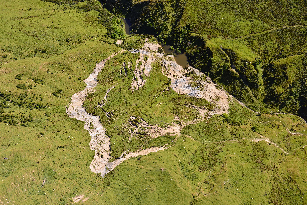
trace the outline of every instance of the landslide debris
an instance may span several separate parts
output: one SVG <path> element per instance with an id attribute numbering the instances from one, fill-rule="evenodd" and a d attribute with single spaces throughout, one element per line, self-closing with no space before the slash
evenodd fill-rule
<path id="1" fill-rule="evenodd" d="M 106 130 L 101 122 L 99 116 L 94 116 L 86 112 L 83 106 L 85 100 L 89 93 L 95 93 L 95 88 L 98 84 L 97 77 L 104 67 L 107 61 L 120 53 L 124 52 L 139 53 L 140 57 L 137 61 L 134 73 L 134 77 L 131 84 L 131 90 L 137 90 L 142 88 L 146 82 L 142 77 L 149 76 L 152 68 L 152 63 L 157 61 L 163 64 L 162 73 L 171 80 L 171 88 L 180 95 L 187 95 L 196 98 L 201 98 L 206 100 L 213 105 L 213 109 L 209 110 L 205 107 L 193 106 L 199 113 L 200 118 L 187 123 L 183 122 L 177 123 L 173 123 L 165 128 L 160 127 L 156 125 L 151 125 L 143 120 L 135 127 L 131 135 L 136 134 L 141 127 L 152 138 L 157 138 L 166 134 L 180 135 L 180 130 L 187 125 L 196 123 L 209 117 L 216 114 L 220 115 L 228 112 L 229 104 L 228 105 L 229 97 L 225 90 L 217 89 L 215 85 L 210 79 L 192 67 L 185 69 L 176 63 L 172 55 L 166 56 L 158 51 L 161 45 L 146 42 L 142 49 L 127 51 L 122 50 L 121 52 L 112 55 L 99 63 L 89 77 L 84 81 L 87 85 L 85 89 L 73 95 L 71 99 L 71 103 L 67 109 L 67 114 L 72 118 L 85 122 L 84 128 L 89 132 L 91 137 L 90 148 L 95 151 L 95 156 L 89 168 L 95 173 L 99 173 L 104 176 L 125 160 L 142 155 L 146 155 L 150 153 L 159 151 L 169 148 L 168 143 L 161 147 L 152 147 L 134 152 L 124 151 L 119 158 L 111 162 L 110 136 L 106 136 Z M 187 77 L 188 72 L 190 76 L 195 75 L 195 78 L 199 78 L 197 81 L 197 86 L 193 86 L 194 81 L 192 77 Z M 114 87 L 114 86 L 107 90 L 104 100 L 106 103 L 108 94 Z M 132 120 L 136 117 L 130 116 Z M 181 120 L 177 116 L 177 121 Z"/>

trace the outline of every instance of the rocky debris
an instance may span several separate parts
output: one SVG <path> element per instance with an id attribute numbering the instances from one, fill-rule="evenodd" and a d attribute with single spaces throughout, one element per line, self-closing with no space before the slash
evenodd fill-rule
<path id="1" fill-rule="evenodd" d="M 147 82 L 143 78 L 148 77 L 152 69 L 151 64 L 158 60 L 162 63 L 162 73 L 171 80 L 171 87 L 175 92 L 197 98 L 201 98 L 216 106 L 209 111 L 205 106 L 201 107 L 193 105 L 187 105 L 198 111 L 199 117 L 189 122 L 183 122 L 176 116 L 174 122 L 179 121 L 179 124 L 174 123 L 163 129 L 157 125 L 151 125 L 144 120 L 133 116 L 130 117 L 130 131 L 131 137 L 135 137 L 141 132 L 147 134 L 152 138 L 156 138 L 167 134 L 179 136 L 182 128 L 190 124 L 194 124 L 204 120 L 213 115 L 227 113 L 229 108 L 229 101 L 234 99 L 232 96 L 227 94 L 224 90 L 218 89 L 216 85 L 210 79 L 193 67 L 189 66 L 185 69 L 175 62 L 174 56 L 170 55 L 166 56 L 158 52 L 160 45 L 151 43 L 145 43 L 143 48 L 138 50 L 131 50 L 132 53 L 139 53 L 140 57 L 137 61 L 134 73 L 135 77 L 132 81 L 131 86 L 131 90 L 136 90 L 142 87 Z M 168 148 L 168 143 L 161 147 L 153 147 L 146 149 L 128 153 L 126 151 L 117 159 L 111 162 L 110 149 L 110 138 L 105 133 L 106 130 L 100 122 L 98 116 L 91 115 L 82 107 L 87 95 L 94 92 L 97 85 L 97 77 L 99 73 L 103 68 L 106 62 L 117 54 L 111 56 L 99 63 L 89 77 L 84 81 L 87 85 L 85 89 L 73 95 L 71 99 L 71 103 L 66 111 L 70 117 L 85 122 L 84 128 L 88 131 L 91 137 L 90 148 L 95 151 L 95 155 L 90 167 L 91 171 L 95 173 L 100 173 L 103 177 L 117 166 L 124 161 L 134 157 L 164 150 Z M 287 152 L 269 139 L 260 135 L 260 138 L 250 140 L 254 142 L 264 141 L 278 148 L 287 155 Z M 107 96 L 114 87 L 114 85 L 106 91 L 101 107 L 107 102 Z M 73 198 L 75 204 L 85 197 L 82 195 Z M 293 135 L 302 135 L 302 133 L 297 133 L 291 132 L 287 129 L 288 132 Z M 129 69 L 130 62 L 127 64 Z"/>
<path id="2" fill-rule="evenodd" d="M 214 111 L 211 112 L 210 115 L 228 113 L 229 105 L 227 92 L 223 90 L 217 89 L 216 85 L 213 83 L 209 77 L 206 77 L 206 81 L 198 81 L 199 86 L 195 87 L 191 85 L 196 82 L 190 77 L 186 77 L 186 73 L 191 73 L 197 76 L 204 76 L 204 74 L 200 72 L 196 69 L 190 66 L 186 69 L 176 63 L 173 56 L 169 56 L 170 60 L 163 60 L 164 68 L 163 72 L 167 77 L 171 79 L 171 86 L 174 91 L 180 94 L 184 94 L 188 95 L 192 97 L 205 99 L 210 103 L 214 103 L 215 107 Z"/>
<path id="3" fill-rule="evenodd" d="M 174 91 L 180 94 L 185 94 L 193 97 L 206 99 L 207 101 L 215 104 L 216 106 L 212 112 L 203 107 L 194 107 L 199 111 L 202 121 L 207 113 L 210 115 L 227 113 L 229 108 L 228 101 L 228 96 L 225 91 L 217 89 L 214 83 L 208 77 L 206 81 L 198 81 L 199 87 L 192 86 L 193 80 L 191 77 L 186 77 L 187 72 L 192 72 L 198 76 L 204 75 L 197 70 L 191 67 L 184 69 L 176 63 L 173 56 L 164 57 L 164 54 L 158 53 L 160 45 L 151 43 L 145 43 L 143 48 L 138 50 L 131 50 L 130 52 L 140 54 L 140 58 L 137 60 L 134 72 L 135 77 L 131 84 L 131 89 L 136 90 L 142 87 L 147 82 L 143 78 L 148 77 L 152 69 L 151 65 L 154 61 L 159 60 L 163 63 L 163 74 L 171 79 L 171 86 Z M 122 153 L 121 157 L 110 163 L 110 139 L 105 132 L 106 130 L 100 122 L 98 116 L 94 116 L 86 112 L 86 110 L 82 107 L 87 95 L 94 92 L 97 85 L 97 77 L 105 65 L 107 61 L 116 55 L 124 51 L 112 55 L 98 64 L 94 70 L 84 82 L 87 84 L 85 89 L 73 95 L 71 99 L 71 103 L 66 111 L 70 117 L 85 122 L 84 128 L 88 131 L 91 137 L 90 148 L 96 152 L 90 166 L 91 171 L 95 173 L 100 173 L 102 177 L 103 177 L 121 163 L 129 158 L 144 155 L 162 150 L 167 149 L 167 144 L 162 147 L 153 147 L 135 152 L 127 153 L 126 152 Z M 162 128 L 156 125 L 150 125 L 143 120 L 139 124 L 135 126 L 132 135 L 141 129 L 154 139 L 165 134 L 180 135 L 181 130 L 185 125 L 172 124 L 165 128 Z M 107 95 L 114 87 L 114 86 L 106 91 L 103 104 L 107 101 Z"/>
<path id="4" fill-rule="evenodd" d="M 103 99 L 100 105 L 97 106 L 100 107 L 101 107 L 105 105 L 107 101 L 107 97 L 109 92 L 114 88 L 116 87 L 114 86 L 113 86 L 107 90 L 105 96 L 104 97 L 104 101 Z"/>
<path id="5" fill-rule="evenodd" d="M 168 148 L 166 144 L 165 146 L 161 147 L 153 147 L 135 152 L 131 152 L 127 154 L 124 152 L 120 157 L 120 158 L 112 162 L 107 162 L 107 163 L 101 159 L 96 160 L 94 165 L 93 163 L 93 166 L 96 168 L 94 169 L 91 168 L 91 171 L 95 172 L 93 173 L 100 173 L 102 177 L 103 177 L 117 166 L 126 160 L 131 159 L 129 158 L 145 155 L 147 155 L 151 153 L 160 151 L 164 150 Z"/>
<path id="6" fill-rule="evenodd" d="M 91 150 L 95 150 L 95 155 L 93 160 L 90 165 L 91 171 L 95 173 L 100 173 L 103 178 L 106 174 L 111 171 L 117 166 L 124 161 L 132 157 L 135 157 L 141 155 L 146 155 L 152 152 L 156 152 L 167 148 L 166 146 L 160 147 L 154 147 L 139 151 L 126 154 L 127 153 L 123 153 L 121 157 L 113 162 L 109 162 L 111 157 L 110 154 L 110 139 L 105 133 L 105 129 L 99 121 L 99 117 L 91 115 L 82 107 L 87 95 L 96 91 L 94 89 L 97 85 L 97 77 L 105 65 L 106 62 L 113 57 L 123 51 L 112 55 L 98 64 L 96 64 L 96 67 L 89 77 L 84 81 L 87 85 L 85 89 L 77 93 L 72 96 L 70 104 L 66 111 L 69 117 L 85 122 L 84 128 L 88 131 L 91 137 L 90 146 Z M 83 198 L 77 197 L 75 204 Z"/>
<path id="7" fill-rule="evenodd" d="M 120 40 L 120 39 L 116 41 L 116 45 L 121 45 L 123 42 L 123 40 Z"/>
<path id="8" fill-rule="evenodd" d="M 81 201 L 81 199 L 83 203 L 84 202 L 88 200 L 90 198 L 83 198 L 86 196 L 82 195 L 80 195 L 73 198 L 73 203 L 77 203 Z"/>
<path id="9" fill-rule="evenodd" d="M 163 54 L 157 52 L 162 47 L 158 44 L 150 43 L 145 43 L 143 49 L 138 50 L 129 51 L 135 53 L 140 53 L 140 59 L 136 62 L 142 62 L 142 65 L 140 67 L 136 67 L 135 74 L 137 81 L 132 81 L 132 87 L 138 89 L 144 85 L 146 80 L 142 80 L 142 76 L 148 76 L 151 69 L 151 64 L 157 60 L 161 60 L 163 65 L 163 69 L 162 71 L 164 75 L 171 79 L 171 87 L 176 93 L 188 95 L 192 97 L 205 99 L 210 103 L 214 103 L 215 107 L 214 111 L 210 111 L 209 115 L 228 113 L 229 105 L 229 97 L 226 91 L 218 89 L 211 79 L 196 69 L 190 66 L 186 69 L 176 63 L 173 55 L 169 55 L 165 58 Z M 197 76 L 202 77 L 207 79 L 205 80 L 197 80 L 198 87 L 192 86 L 195 81 L 192 77 L 186 77 L 187 73 Z M 202 114 L 209 111 L 206 110 L 201 110 Z M 145 56 L 147 56 L 147 62 L 144 61 Z"/>
<path id="10" fill-rule="evenodd" d="M 148 77 L 152 68 L 151 65 L 156 59 L 154 55 L 154 53 L 150 52 L 151 47 L 147 47 L 150 46 L 147 42 L 146 44 L 145 42 L 144 49 L 140 50 L 133 50 L 129 52 L 134 53 L 138 53 L 140 54 L 140 58 L 136 61 L 136 69 L 133 71 L 135 76 L 131 84 L 131 89 L 133 90 L 137 90 L 146 84 L 146 80 L 142 79 L 145 77 Z M 155 46 L 151 49 L 158 50 L 157 46 Z"/>
<path id="11" fill-rule="evenodd" d="M 97 77 L 105 65 L 106 62 L 117 54 L 109 56 L 109 57 L 98 64 L 96 64 L 96 68 L 94 70 L 87 79 L 83 80 L 87 85 L 85 89 L 79 92 L 74 94 L 71 99 L 71 103 L 67 109 L 66 112 L 70 117 L 85 122 L 84 129 L 88 130 L 91 137 L 90 146 L 91 150 L 95 150 L 95 156 L 90 166 L 91 170 L 95 172 L 95 166 L 98 160 L 102 166 L 108 162 L 110 158 L 110 141 L 109 137 L 105 133 L 105 129 L 99 121 L 99 117 L 91 115 L 82 107 L 87 95 L 94 92 L 94 89 L 97 85 Z"/>
<path id="12" fill-rule="evenodd" d="M 136 136 L 141 132 L 145 133 L 146 134 L 152 138 L 156 138 L 160 136 L 163 136 L 167 134 L 171 135 L 175 135 L 179 136 L 180 134 L 181 128 L 182 127 L 177 124 L 173 123 L 173 124 L 166 127 L 167 128 L 162 128 L 156 125 L 152 125 L 148 124 L 145 120 L 141 119 L 138 119 L 137 120 L 141 122 L 135 123 L 131 123 L 131 121 L 130 120 L 130 125 L 131 133 L 130 131 L 131 137 L 131 138 Z M 134 121 L 136 120 L 136 118 L 137 117 L 131 116 L 130 119 Z"/>

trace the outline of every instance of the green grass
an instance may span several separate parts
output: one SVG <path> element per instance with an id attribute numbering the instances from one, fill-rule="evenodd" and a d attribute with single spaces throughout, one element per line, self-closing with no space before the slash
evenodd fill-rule
<path id="1" fill-rule="evenodd" d="M 285 76 L 276 75 L 269 86 L 264 85 L 266 72 L 270 72 L 271 66 L 281 59 L 285 59 L 285 67 L 291 66 L 291 56 L 302 55 L 306 60 L 306 10 L 307 6 L 305 1 L 290 2 L 286 1 L 235 1 L 182 0 L 174 1 L 128 1 L 120 1 L 116 2 L 104 0 L 103 5 L 110 10 L 124 15 L 132 21 L 131 29 L 136 33 L 147 33 L 155 35 L 162 43 L 169 44 L 179 52 L 186 52 L 190 64 L 210 76 L 214 82 L 220 84 L 231 94 L 245 103 L 255 111 L 268 112 L 272 110 L 282 110 L 293 114 L 297 114 L 306 119 L 306 87 L 304 83 L 306 67 L 306 61 L 301 65 L 297 65 L 295 73 L 299 71 L 304 74 L 299 74 L 295 77 L 300 83 L 288 85 L 294 90 L 281 89 L 279 93 L 272 93 L 271 88 L 278 89 L 276 85 L 280 81 L 287 81 Z"/>
<path id="2" fill-rule="evenodd" d="M 195 110 L 185 107 L 190 104 L 210 106 L 206 101 L 196 101 L 192 98 L 180 95 L 169 89 L 169 80 L 161 74 L 159 63 L 155 64 L 145 86 L 139 90 L 132 93 L 129 89 L 138 55 L 125 52 L 108 61 L 105 68 L 98 77 L 99 83 L 94 94 L 88 97 L 85 107 L 88 111 L 101 116 L 101 120 L 111 137 L 113 156 L 127 149 L 136 149 L 161 145 L 172 142 L 172 146 L 167 150 L 128 160 L 118 166 L 104 178 L 91 172 L 89 166 L 95 153 L 89 149 L 90 135 L 83 129 L 84 123 L 68 117 L 66 110 L 72 95 L 85 87 L 84 79 L 92 72 L 96 64 L 121 49 L 115 45 L 115 40 L 109 37 L 110 27 L 98 23 L 100 14 L 97 10 L 83 5 L 56 4 L 34 0 L 1 2 L 0 45 L 0 147 L 0 203 L 27 204 L 70 204 L 75 196 L 84 194 L 88 199 L 85 204 L 183 204 L 306 204 L 306 155 L 305 150 L 307 130 L 306 123 L 294 115 L 256 114 L 234 102 L 231 106 L 229 114 L 213 117 L 204 122 L 188 126 L 182 131 L 182 135 L 175 140 L 173 136 L 166 136 L 152 140 L 147 137 L 135 139 L 132 144 L 128 144 L 126 128 L 122 125 L 128 122 L 130 116 L 142 118 L 151 124 L 166 126 L 172 123 L 175 115 L 186 121 L 196 118 Z M 139 48 L 144 40 L 142 36 L 134 36 L 125 38 L 124 48 Z M 103 109 L 114 114 L 108 119 L 101 108 L 96 107 L 105 95 L 105 91 L 114 85 L 114 89 L 110 91 L 107 101 Z M 250 140 L 261 136 L 267 137 L 290 154 L 287 155 L 278 148 L 263 141 L 256 143 Z M 124 75 L 123 62 L 132 62 L 130 71 L 126 65 L 127 75 Z M 290 61 L 294 68 L 297 60 L 294 56 Z M 282 59 L 275 64 L 277 67 L 285 63 Z M 302 133 L 297 135 L 290 134 L 287 130 Z M 225 45 L 233 45 L 227 41 Z"/>
<path id="3" fill-rule="evenodd" d="M 83 89 L 85 85 L 82 81 L 90 74 L 97 63 L 119 49 L 114 46 L 103 41 L 113 42 L 105 37 L 106 29 L 94 21 L 90 23 L 86 20 L 88 16 L 96 13 L 91 12 L 87 13 L 74 9 L 69 9 L 50 3 L 28 0 L 30 1 L 13 1 L 1 3 L 1 18 L 5 23 L 1 24 L 1 52 L 6 54 L 1 56 L 1 119 L 0 125 L 1 151 L 1 189 L 1 201 L 7 201 L 17 204 L 68 204 L 73 197 L 80 194 L 93 195 L 101 194 L 99 188 L 93 186 L 102 180 L 89 171 L 89 165 L 94 154 L 89 148 L 90 137 L 83 127 L 83 123 L 70 119 L 66 113 L 66 107 L 70 101 L 70 97 L 75 93 Z M 42 186 L 44 180 L 47 182 Z"/>
<path id="4" fill-rule="evenodd" d="M 200 117 L 196 110 L 188 107 L 189 105 L 208 106 L 208 102 L 202 99 L 198 99 L 197 104 L 195 99 L 191 97 L 177 94 L 170 86 L 170 80 L 161 73 L 161 63 L 154 64 L 149 77 L 145 77 L 146 84 L 138 90 L 131 90 L 131 83 L 134 76 L 133 72 L 139 54 L 131 54 L 129 51 L 122 54 L 118 55 L 110 60 L 106 65 L 98 77 L 99 84 L 96 89 L 95 93 L 88 96 L 84 105 L 89 113 L 100 116 L 100 120 L 107 130 L 106 134 L 111 138 L 112 157 L 117 158 L 126 150 L 136 151 L 141 148 L 148 148 L 152 146 L 162 146 L 173 141 L 174 137 L 166 136 L 152 140 L 150 136 L 145 131 L 140 130 L 138 134 L 131 140 L 131 133 L 134 129 L 131 123 L 136 124 L 141 123 L 142 119 L 151 125 L 157 125 L 160 127 L 167 127 L 173 123 L 176 116 L 180 118 L 184 122 L 190 121 Z M 105 92 L 113 86 L 115 87 L 108 93 L 107 101 L 104 100 Z M 136 117 L 136 120 L 131 120 L 130 117 Z M 133 63 L 128 67 L 129 62 Z"/>
<path id="5" fill-rule="evenodd" d="M 196 140 L 202 143 L 188 161 L 198 168 L 198 172 L 191 168 L 190 171 L 196 176 L 202 176 L 205 183 L 202 185 L 207 197 L 202 199 L 204 204 L 217 203 L 230 204 L 253 203 L 257 204 L 304 203 L 304 199 L 303 195 L 306 191 L 306 186 L 301 177 L 303 173 L 299 171 L 304 167 L 302 160 L 304 159 L 304 152 L 302 148 L 306 138 L 302 136 L 291 135 L 287 130 L 296 130 L 298 127 L 306 125 L 303 121 L 294 116 L 288 115 L 263 115 L 259 116 L 246 109 L 238 107 L 238 105 L 232 105 L 229 115 L 211 118 L 209 121 L 186 127 L 183 131 L 183 133 L 191 136 Z M 286 156 L 280 149 L 263 141 L 256 143 L 250 141 L 253 139 L 260 138 L 260 135 L 267 137 L 290 154 Z M 301 127 L 299 132 L 306 133 L 306 129 Z"/>

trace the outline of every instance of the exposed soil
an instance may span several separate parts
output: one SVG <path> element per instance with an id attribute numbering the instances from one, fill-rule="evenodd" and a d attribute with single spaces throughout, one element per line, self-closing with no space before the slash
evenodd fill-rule
<path id="1" fill-rule="evenodd" d="M 205 107 L 198 107 L 193 105 L 192 108 L 196 109 L 199 113 L 199 118 L 189 122 L 183 122 L 177 117 L 173 120 L 181 123 L 174 123 L 164 128 L 155 125 L 151 125 L 142 119 L 137 125 L 132 125 L 131 138 L 141 130 L 152 138 L 156 138 L 167 134 L 179 136 L 182 128 L 190 124 L 194 124 L 209 118 L 210 116 L 218 114 L 228 113 L 229 105 L 229 100 L 233 100 L 233 97 L 227 94 L 224 90 L 218 89 L 216 85 L 212 82 L 210 78 L 205 76 L 196 69 L 190 66 L 184 69 L 183 67 L 177 64 L 172 55 L 164 56 L 164 54 L 158 52 L 160 45 L 151 43 L 145 43 L 142 49 L 129 51 L 140 54 L 140 58 L 137 60 L 134 72 L 135 77 L 132 81 L 131 86 L 132 91 L 139 89 L 147 82 L 142 78 L 150 76 L 151 64 L 156 61 L 160 61 L 163 64 L 162 73 L 171 80 L 171 87 L 175 92 L 197 98 L 202 98 L 214 105 L 213 109 L 209 110 Z M 87 95 L 94 92 L 97 85 L 97 77 L 99 73 L 104 67 L 106 62 L 117 54 L 124 52 L 124 49 L 118 53 L 110 56 L 106 59 L 99 63 L 89 77 L 84 81 L 87 85 L 85 89 L 73 95 L 71 103 L 67 109 L 67 114 L 72 118 L 85 122 L 84 128 L 89 131 L 91 137 L 90 148 L 95 151 L 95 155 L 90 167 L 91 171 L 98 173 L 103 177 L 124 161 L 134 157 L 164 150 L 168 148 L 168 143 L 161 147 L 154 147 L 129 153 L 123 152 L 121 156 L 114 161 L 110 162 L 110 138 L 105 133 L 105 129 L 99 120 L 99 116 L 94 116 L 90 114 L 82 107 Z M 270 144 L 278 148 L 286 154 L 287 152 L 269 139 L 260 135 L 260 138 L 252 139 L 253 142 L 265 141 Z M 107 101 L 107 95 L 114 87 L 107 89 L 102 105 Z M 79 196 L 74 199 L 75 204 L 85 196 Z M 289 133 L 294 135 L 299 133 L 293 133 L 288 130 Z M 191 73 L 195 78 L 191 77 Z M 132 116 L 130 118 L 136 118 Z"/>
<path id="2" fill-rule="evenodd" d="M 136 70 L 134 71 L 135 75 L 135 79 L 132 84 L 132 89 L 138 89 L 144 85 L 146 81 L 142 79 L 142 76 L 149 76 L 151 68 L 151 64 L 159 59 L 163 63 L 163 68 L 162 73 L 171 80 L 171 87 L 175 92 L 197 98 L 202 98 L 215 105 L 214 110 L 210 111 L 203 108 L 198 108 L 201 114 L 207 113 L 210 115 L 228 113 L 229 105 L 229 96 L 226 91 L 217 88 L 210 78 L 205 76 L 205 75 L 196 69 L 190 66 L 185 69 L 181 66 L 177 64 L 175 60 L 173 55 L 168 55 L 166 58 L 162 53 L 158 53 L 159 48 L 161 48 L 160 44 L 145 43 L 143 49 L 138 50 L 129 51 L 135 53 L 140 53 L 140 58 L 137 62 Z M 200 78 L 205 78 L 205 80 L 197 80 L 197 82 L 191 77 L 186 77 L 187 74 L 196 76 Z M 142 63 L 140 67 L 137 66 L 140 61 Z M 194 83 L 197 83 L 197 87 L 191 85 Z M 147 61 L 144 60 L 147 55 Z"/>
<path id="3" fill-rule="evenodd" d="M 73 198 L 73 203 L 77 203 L 82 201 L 83 202 L 87 201 L 89 198 L 83 198 L 86 196 L 82 195 L 80 195 Z"/>
<path id="4" fill-rule="evenodd" d="M 195 123 L 205 119 L 205 116 L 227 113 L 229 107 L 228 100 L 228 96 L 225 91 L 217 89 L 214 83 L 208 78 L 204 81 L 199 80 L 198 87 L 192 87 L 193 79 L 184 75 L 188 72 L 193 73 L 197 76 L 204 76 L 199 71 L 191 67 L 185 69 L 181 66 L 177 64 L 172 55 L 165 57 L 163 53 L 158 53 L 158 50 L 161 46 L 157 44 L 149 43 L 145 43 L 142 49 L 129 51 L 133 53 L 140 53 L 140 57 L 137 61 L 134 73 L 135 77 L 131 84 L 131 89 L 134 90 L 140 89 L 146 82 L 143 78 L 150 75 L 152 62 L 159 60 L 163 65 L 163 74 L 171 79 L 171 88 L 177 93 L 191 96 L 197 98 L 202 98 L 215 105 L 214 109 L 210 111 L 203 107 L 194 107 L 198 110 L 201 117 L 199 120 L 188 123 L 182 123 L 179 125 L 175 123 L 165 128 L 158 127 L 157 125 L 149 125 L 147 122 L 143 121 L 137 126 L 131 134 L 141 128 L 147 132 L 153 139 L 166 134 L 170 134 L 179 136 L 182 128 L 188 124 Z M 153 147 L 146 149 L 128 153 L 124 152 L 120 157 L 114 161 L 110 162 L 110 138 L 105 133 L 105 129 L 99 120 L 99 116 L 94 116 L 86 112 L 83 105 L 87 95 L 94 92 L 97 85 L 97 77 L 99 73 L 104 67 L 106 62 L 117 54 L 124 52 L 124 49 L 120 52 L 112 55 L 98 64 L 88 78 L 84 81 L 87 85 L 85 89 L 73 95 L 71 99 L 71 103 L 67 109 L 67 114 L 72 118 L 85 122 L 84 128 L 89 131 L 91 137 L 90 148 L 95 151 L 95 156 L 89 168 L 95 173 L 99 173 L 103 176 L 114 169 L 118 165 L 129 158 L 164 150 L 168 148 L 167 144 L 162 147 Z M 107 94 L 115 87 L 111 87 L 105 94 L 103 105 L 107 100 Z"/>
<path id="5" fill-rule="evenodd" d="M 96 173 L 101 173 L 103 177 L 105 174 L 105 168 L 110 158 L 110 139 L 105 133 L 105 129 L 99 121 L 99 116 L 93 116 L 86 112 L 86 110 L 82 107 L 87 95 L 94 92 L 94 89 L 97 85 L 97 77 L 99 73 L 104 67 L 106 62 L 117 54 L 113 54 L 98 64 L 96 64 L 96 67 L 89 77 L 84 81 L 87 85 L 85 89 L 79 92 L 74 94 L 71 99 L 71 103 L 66 111 L 69 116 L 78 120 L 85 122 L 84 128 L 89 132 L 91 137 L 90 146 L 91 150 L 95 150 L 95 156 L 90 166 L 91 170 Z M 101 165 L 98 168 L 100 168 L 99 171 L 97 169 L 97 164 Z"/>
<path id="6" fill-rule="evenodd" d="M 145 132 L 148 135 L 152 138 L 158 138 L 156 137 L 167 135 L 165 134 L 175 135 L 179 136 L 182 128 L 183 127 L 175 123 L 166 127 L 167 128 L 162 128 L 157 125 L 152 125 L 148 124 L 145 120 L 141 119 L 140 118 L 141 122 L 139 123 L 134 125 L 130 123 L 130 127 L 134 130 L 129 134 L 131 134 L 131 138 L 130 139 L 135 136 L 141 131 Z M 133 116 L 132 116 L 129 118 L 133 120 L 136 118 Z"/>
<path id="7" fill-rule="evenodd" d="M 270 140 L 270 139 L 261 135 L 259 135 L 261 138 L 252 139 L 251 141 L 255 142 L 264 141 L 268 143 L 270 145 L 272 145 L 278 148 L 283 152 L 288 155 L 289 153 L 287 152 L 275 143 L 271 141 Z"/>

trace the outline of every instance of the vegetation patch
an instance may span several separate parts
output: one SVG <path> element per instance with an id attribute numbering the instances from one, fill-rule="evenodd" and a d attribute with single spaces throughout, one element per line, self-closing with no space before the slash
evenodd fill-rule
<path id="1" fill-rule="evenodd" d="M 305 34 L 306 6 L 304 2 L 230 2 L 226 4 L 213 1 L 162 1 L 158 2 L 138 1 L 118 1 L 108 4 L 103 0 L 104 9 L 98 1 L 66 1 L 13 0 L 1 2 L 0 49 L 0 194 L 0 203 L 27 204 L 68 204 L 72 203 L 103 204 L 171 204 L 175 201 L 181 204 L 306 204 L 306 143 L 307 131 L 306 122 L 296 115 L 280 113 L 291 112 L 303 116 L 305 110 L 306 76 Z M 124 36 L 121 19 L 111 12 L 126 12 L 129 6 L 145 14 L 134 26 L 135 32 L 144 28 L 158 33 L 160 41 L 169 42 L 180 51 L 186 50 L 191 63 L 209 75 L 214 81 L 231 93 L 244 101 L 253 111 L 233 98 L 227 113 L 199 119 L 199 109 L 205 107 L 210 111 L 215 110 L 214 104 L 206 100 L 179 94 L 170 88 L 172 81 L 162 73 L 163 63 L 152 64 L 150 76 L 144 75 L 145 85 L 137 90 L 130 90 L 139 53 L 130 53 L 131 49 L 140 49 L 146 40 L 143 35 Z M 86 85 L 83 81 L 91 74 L 97 63 L 122 49 L 129 50 L 116 56 L 105 64 L 105 69 L 99 74 L 96 92 L 87 96 L 84 106 L 89 113 L 99 116 L 111 138 L 111 154 L 114 161 L 125 150 L 138 150 L 168 144 L 169 148 L 161 151 L 139 156 L 123 162 L 104 178 L 92 172 L 89 167 L 95 154 L 89 147 L 90 139 L 89 133 L 84 128 L 84 123 L 69 117 L 66 112 L 74 94 L 84 89 Z M 135 130 L 145 121 L 149 127 L 156 125 L 164 129 L 175 124 L 182 126 L 179 121 L 186 125 L 179 134 L 166 133 L 156 138 L 149 137 L 146 129 Z M 200 82 L 205 79 L 187 71 L 183 76 Z M 124 42 L 120 45 L 114 44 L 119 38 Z M 196 87 L 201 85 L 196 82 L 191 87 Z"/>

